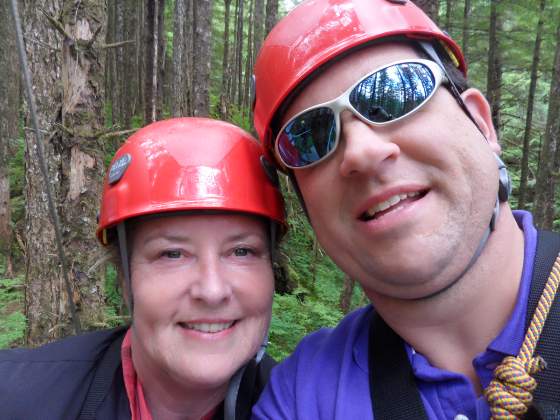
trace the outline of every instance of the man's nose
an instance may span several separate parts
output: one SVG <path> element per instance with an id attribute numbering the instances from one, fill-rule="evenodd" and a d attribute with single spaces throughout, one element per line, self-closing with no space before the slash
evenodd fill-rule
<path id="1" fill-rule="evenodd" d="M 400 149 L 398 145 L 392 141 L 387 134 L 389 130 L 383 130 L 378 127 L 373 126 L 361 120 L 350 112 L 346 111 L 341 114 L 340 143 L 342 157 L 340 161 L 340 172 L 343 177 L 361 175 L 370 175 L 379 170 L 382 165 L 388 161 L 396 159 L 400 154 Z"/>

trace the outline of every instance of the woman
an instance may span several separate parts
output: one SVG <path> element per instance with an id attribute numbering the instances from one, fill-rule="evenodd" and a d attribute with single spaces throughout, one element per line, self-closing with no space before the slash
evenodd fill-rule
<path id="1" fill-rule="evenodd" d="M 247 418 L 266 380 L 272 361 L 263 355 L 271 313 L 273 290 L 272 254 L 285 226 L 282 200 L 274 177 L 266 164 L 261 147 L 250 135 L 230 124 L 209 119 L 181 118 L 154 123 L 138 131 L 116 152 L 105 181 L 97 234 L 103 245 L 112 247 L 122 266 L 123 292 L 132 317 L 132 326 L 73 337 L 32 350 L 13 350 L 0 352 L 0 410 L 5 418 L 201 419 Z"/>

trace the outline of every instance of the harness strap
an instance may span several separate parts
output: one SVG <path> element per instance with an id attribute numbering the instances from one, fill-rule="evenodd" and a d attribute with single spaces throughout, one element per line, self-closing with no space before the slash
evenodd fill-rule
<path id="1" fill-rule="evenodd" d="M 121 356 L 120 352 L 125 333 L 118 336 L 109 346 L 100 360 L 94 373 L 94 377 L 90 386 L 80 413 L 79 420 L 95 420 L 97 411 L 101 403 L 105 398 L 110 389 L 117 369 L 121 364 Z"/>
<path id="2" fill-rule="evenodd" d="M 376 420 L 428 420 L 420 394 L 417 388 L 415 380 L 402 339 L 390 328 L 378 314 L 374 313 L 370 322 L 369 339 L 369 379 L 371 400 Z"/>
<path id="3" fill-rule="evenodd" d="M 535 407 L 543 419 L 560 419 L 560 299 L 557 292 L 557 296 L 550 309 L 538 343 L 535 352 L 545 360 L 547 368 L 535 375 L 538 385 L 533 394 Z M 538 230 L 537 246 L 530 294 L 528 302 L 527 314 L 534 314 L 540 297 L 547 281 L 548 275 L 560 250 L 560 234 Z M 527 328 L 532 318 L 527 315 L 526 326 Z"/>

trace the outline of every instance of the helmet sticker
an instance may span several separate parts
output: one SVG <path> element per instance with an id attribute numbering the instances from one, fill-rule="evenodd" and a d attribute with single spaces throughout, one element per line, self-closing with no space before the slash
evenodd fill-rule
<path id="1" fill-rule="evenodd" d="M 114 184 L 120 180 L 124 174 L 130 163 L 132 159 L 131 155 L 127 153 L 115 161 L 110 168 L 108 176 L 108 182 L 110 185 Z"/>

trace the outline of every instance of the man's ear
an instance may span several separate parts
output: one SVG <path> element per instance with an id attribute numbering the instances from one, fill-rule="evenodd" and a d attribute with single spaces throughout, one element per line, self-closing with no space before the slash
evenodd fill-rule
<path id="1" fill-rule="evenodd" d="M 478 89 L 470 88 L 462 92 L 461 96 L 467 108 L 471 114 L 482 133 L 488 142 L 493 152 L 500 155 L 501 150 L 493 123 L 490 105 L 482 93 Z"/>

